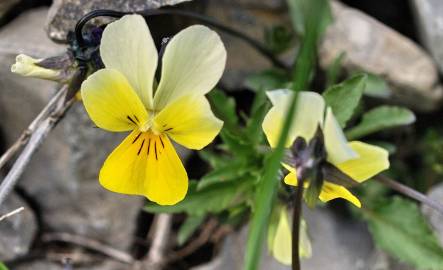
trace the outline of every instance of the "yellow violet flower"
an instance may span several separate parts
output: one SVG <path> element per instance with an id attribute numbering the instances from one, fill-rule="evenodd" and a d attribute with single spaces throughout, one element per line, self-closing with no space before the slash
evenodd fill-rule
<path id="1" fill-rule="evenodd" d="M 154 75 L 157 67 L 158 55 L 148 27 L 143 17 L 136 15 L 129 15 L 109 24 L 104 30 L 100 47 L 100 52 L 105 68 L 94 73 L 82 84 L 81 93 L 86 110 L 94 123 L 100 128 L 114 132 L 132 131 L 128 136 L 107 158 L 99 174 L 99 180 L 102 186 L 111 191 L 126 194 L 143 195 L 160 205 L 173 205 L 185 197 L 188 186 L 188 176 L 172 144 L 170 139 L 190 149 L 201 149 L 210 143 L 220 131 L 223 123 L 213 115 L 208 102 L 204 95 L 214 87 L 222 75 L 225 66 L 226 52 L 223 43 L 215 32 L 204 26 L 197 25 L 186 28 L 173 37 L 167 45 L 162 60 L 161 79 L 156 90 Z"/>
<path id="2" fill-rule="evenodd" d="M 325 102 L 322 96 L 314 92 L 309 92 L 300 92 L 297 98 L 297 105 L 288 140 L 285 146 L 290 147 L 298 136 L 302 137 L 308 142 L 313 138 L 319 125 L 324 135 L 324 141 L 327 154 L 327 161 L 335 166 L 344 173 L 356 181 L 361 183 L 389 167 L 388 152 L 382 148 L 358 141 L 347 142 L 344 134 L 330 108 L 326 108 Z M 286 89 L 267 92 L 267 95 L 273 106 L 266 116 L 263 122 L 262 127 L 266 135 L 269 144 L 273 147 L 277 144 L 282 126 L 294 91 Z M 321 201 L 326 202 L 338 198 L 342 198 L 347 200 L 356 206 L 361 208 L 361 203 L 349 190 L 342 186 L 329 182 L 327 178 L 325 181 L 319 197 Z M 298 182 L 295 168 L 289 166 L 285 166 L 290 172 L 284 179 L 285 184 L 296 186 Z"/>
<path id="3" fill-rule="evenodd" d="M 38 64 L 45 59 L 36 59 L 24 54 L 19 54 L 16 58 L 16 62 L 11 67 L 11 72 L 18 74 L 22 76 L 39 78 L 49 80 L 59 80 L 61 72 L 60 70 L 55 70 L 43 67 L 38 65 Z"/>

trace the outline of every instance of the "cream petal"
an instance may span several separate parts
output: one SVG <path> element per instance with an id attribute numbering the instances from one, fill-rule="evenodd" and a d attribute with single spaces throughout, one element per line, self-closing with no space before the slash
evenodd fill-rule
<path id="1" fill-rule="evenodd" d="M 325 102 L 323 98 L 318 94 L 314 92 L 307 92 L 303 91 L 298 93 L 297 104 L 294 119 L 286 144 L 287 147 L 291 146 L 294 140 L 299 136 L 308 141 L 313 137 L 317 129 L 323 122 Z M 273 105 L 271 109 L 265 117 L 262 126 L 269 143 L 271 147 L 275 147 L 278 141 L 282 127 L 294 93 L 292 90 L 286 89 L 281 89 L 267 92 L 267 95 Z"/>
<path id="2" fill-rule="evenodd" d="M 139 15 L 126 15 L 120 19 L 107 25 L 103 33 L 100 48 L 101 57 L 106 67 L 118 70 L 125 76 L 147 108 L 152 109 L 153 107 L 152 101 L 154 77 L 157 66 L 158 54 L 148 27 L 143 17 Z"/>
<path id="3" fill-rule="evenodd" d="M 184 95 L 203 95 L 213 89 L 221 77 L 225 66 L 226 58 L 226 50 L 220 38 L 217 33 L 204 26 L 198 25 L 194 25 L 183 30 L 173 37 L 166 47 L 162 60 L 161 80 L 154 96 L 154 108 L 158 111 L 164 108 L 167 104 Z"/>
<path id="4" fill-rule="evenodd" d="M 331 108 L 327 108 L 325 123 L 323 129 L 325 145 L 327 152 L 328 157 L 328 161 L 334 164 L 338 164 L 348 160 L 354 159 L 358 157 L 358 154 L 349 146 L 345 136 L 342 130 L 332 112 Z"/>

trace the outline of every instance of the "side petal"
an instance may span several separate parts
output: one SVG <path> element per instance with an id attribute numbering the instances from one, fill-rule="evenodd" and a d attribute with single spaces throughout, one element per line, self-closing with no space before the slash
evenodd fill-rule
<path id="1" fill-rule="evenodd" d="M 380 147 L 368 144 L 358 141 L 349 142 L 349 146 L 360 156 L 358 158 L 346 161 L 346 162 L 336 165 L 339 169 L 351 177 L 358 182 L 362 182 L 385 170 L 389 168 L 390 165 L 389 160 L 389 153 L 384 149 Z"/>
<path id="2" fill-rule="evenodd" d="M 358 157 L 358 154 L 349 146 L 345 136 L 342 130 L 332 112 L 331 108 L 327 108 L 326 118 L 323 130 L 324 136 L 325 145 L 327 152 L 328 156 L 328 160 L 335 165 L 351 159 L 354 159 Z"/>
<path id="3" fill-rule="evenodd" d="M 111 154 L 105 162 L 100 172 L 99 179 L 102 186 L 111 191 L 119 193 L 145 196 L 152 201 L 162 205 L 172 205 L 182 200 L 187 192 L 188 182 L 188 178 L 186 172 L 169 139 L 165 136 L 158 136 L 148 133 L 141 133 L 137 131 L 133 131 Z"/>
<path id="4" fill-rule="evenodd" d="M 323 120 L 325 103 L 323 98 L 318 93 L 304 91 L 298 93 L 297 104 L 294 119 L 286 145 L 287 147 L 291 146 L 294 140 L 299 136 L 308 141 L 314 136 L 318 126 L 322 124 Z M 288 89 L 274 90 L 266 93 L 273 106 L 264 119 L 262 126 L 269 143 L 274 148 L 278 142 L 279 136 L 284 123 L 285 118 L 291 102 L 294 92 Z"/>
<path id="5" fill-rule="evenodd" d="M 137 127 L 141 127 L 148 119 L 148 114 L 141 101 L 124 76 L 118 71 L 110 69 L 101 69 L 90 76 L 82 83 L 81 90 L 82 99 L 86 110 L 94 123 L 99 127 L 111 131 L 126 131 L 131 130 Z"/>
<path id="6" fill-rule="evenodd" d="M 152 103 L 154 75 L 157 67 L 158 55 L 156 48 L 147 25 L 143 17 L 139 15 L 126 15 L 120 19 L 107 25 L 103 33 L 100 46 L 100 55 L 106 67 L 118 70 L 125 76 L 133 88 L 139 96 L 147 108 L 152 109 L 153 107 Z"/>
<path id="7" fill-rule="evenodd" d="M 194 25 L 183 30 L 173 37 L 166 47 L 162 60 L 161 80 L 155 94 L 154 103 L 155 110 L 161 110 L 169 103 L 182 96 L 192 94 L 203 95 L 210 91 L 214 87 L 221 77 L 225 67 L 226 57 L 226 50 L 220 38 L 217 33 L 204 26 L 198 25 Z"/>
<path id="8" fill-rule="evenodd" d="M 283 167 L 287 169 L 290 172 L 285 176 L 284 181 L 287 185 L 296 186 L 298 185 L 298 181 L 296 171 L 296 169 L 288 165 L 283 163 Z"/>
<path id="9" fill-rule="evenodd" d="M 325 181 L 323 185 L 322 190 L 319 196 L 319 199 L 324 202 L 327 202 L 334 199 L 338 198 L 342 198 L 350 202 L 356 206 L 360 208 L 361 208 L 361 203 L 358 198 L 353 195 L 350 191 L 343 187 L 339 185 L 338 185 Z"/>
<path id="10" fill-rule="evenodd" d="M 156 129 L 161 133 L 165 133 L 178 143 L 190 149 L 201 149 L 213 141 L 222 128 L 223 122 L 214 116 L 212 112 L 208 101 L 205 97 L 200 95 L 196 96 L 187 95 L 180 98 L 167 105 L 154 119 Z"/>

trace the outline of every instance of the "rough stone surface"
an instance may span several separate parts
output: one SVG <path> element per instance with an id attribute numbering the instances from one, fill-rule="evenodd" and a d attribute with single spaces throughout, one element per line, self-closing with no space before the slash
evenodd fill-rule
<path id="1" fill-rule="evenodd" d="M 263 40 L 264 29 L 279 25 L 290 25 L 291 23 L 287 13 L 287 9 L 282 1 L 248 0 L 237 1 L 235 0 L 210 0 L 207 7 L 206 14 L 227 25 L 236 29 L 239 29 L 250 36 L 258 40 Z M 227 50 L 227 65 L 221 82 L 223 86 L 229 90 L 237 89 L 244 85 L 244 81 L 248 75 L 261 71 L 272 66 L 270 62 L 259 53 L 241 40 L 218 31 L 220 34 Z"/>
<path id="2" fill-rule="evenodd" d="M 63 264 L 54 262 L 42 261 L 33 261 L 21 264 L 13 270 L 65 270 L 70 268 L 64 268 Z M 105 261 L 99 264 L 95 265 L 79 266 L 75 266 L 74 269 L 79 270 L 127 270 L 129 266 L 118 262 L 115 262 L 107 258 L 106 257 Z"/>
<path id="3" fill-rule="evenodd" d="M 41 210 L 44 228 L 54 231 L 68 232 L 93 238 L 121 249 L 127 248 L 133 239 L 136 218 L 144 200 L 140 197 L 119 195 L 107 191 L 100 186 L 97 180 L 97 174 L 104 159 L 120 141 L 124 134 L 111 134 L 96 128 L 89 119 L 81 103 L 77 103 L 68 113 L 66 117 L 49 136 L 32 160 L 19 182 L 19 186 L 36 202 Z M 64 51 L 64 47 L 51 43 L 43 30 L 47 9 L 39 9 L 24 14 L 0 31 L 0 113 L 1 117 L 0 130 L 3 134 L 7 145 L 11 144 L 44 106 L 54 91 L 55 85 L 46 81 L 21 77 L 10 72 L 10 67 L 17 53 L 24 53 L 38 57 L 56 55 Z"/>
<path id="4" fill-rule="evenodd" d="M 430 224 L 433 228 L 436 234 L 441 245 L 443 246 L 443 215 L 428 206 L 423 204 L 421 209 L 423 213 L 428 220 Z M 428 193 L 427 195 L 433 200 L 443 205 L 443 184 L 441 183 L 432 188 Z"/>
<path id="5" fill-rule="evenodd" d="M 16 193 L 12 193 L 0 208 L 0 216 L 10 212 L 23 206 L 26 209 L 18 213 L 1 221 L 0 222 L 0 261 L 11 260 L 17 257 L 25 255 L 28 251 L 34 239 L 37 229 L 37 222 L 33 212 L 29 208 L 27 203 L 20 198 Z"/>
<path id="6" fill-rule="evenodd" d="M 364 71 L 376 74 L 385 78 L 393 90 L 393 100 L 404 104 L 416 109 L 427 111 L 438 108 L 443 96 L 443 89 L 438 83 L 438 72 L 431 58 L 419 47 L 412 41 L 367 15 L 359 11 L 333 1 L 332 6 L 335 19 L 333 24 L 327 30 L 320 48 L 320 63 L 324 68 L 330 65 L 340 53 L 347 52 L 343 65 L 347 71 Z"/>
<path id="7" fill-rule="evenodd" d="M 189 1 L 191 0 L 134 0 L 130 1 L 122 0 L 54 0 L 49 12 L 47 20 L 47 29 L 49 37 L 54 40 L 60 42 L 65 42 L 68 31 L 73 31 L 73 30 L 77 21 L 86 14 L 91 11 L 99 9 L 107 9 L 126 12 L 131 11 L 136 11 L 150 9 L 156 9 L 163 6 L 175 5 L 180 3 Z"/>
<path id="8" fill-rule="evenodd" d="M 373 249 L 371 239 L 364 225 L 360 223 L 347 220 L 345 221 L 325 209 L 319 209 L 313 210 L 304 209 L 304 217 L 306 218 L 312 243 L 313 253 L 313 257 L 302 261 L 302 269 L 307 270 L 316 270 L 320 269 L 337 270 L 367 270 L 370 255 Z M 222 249 L 220 256 L 212 262 L 207 265 L 194 268 L 196 270 L 218 270 L 231 269 L 233 270 L 242 269 L 243 258 L 246 244 L 247 230 L 243 229 L 240 233 L 228 237 Z M 272 270 L 290 270 L 290 267 L 280 264 L 265 251 L 262 258 L 261 269 Z"/>
<path id="9" fill-rule="evenodd" d="M 418 27 L 419 28 L 418 32 L 422 41 L 426 47 L 431 53 L 434 59 L 438 65 L 441 73 L 443 70 L 443 50 L 442 46 L 443 42 L 443 2 L 439 0 L 411 0 L 410 2 L 412 3 Z"/>

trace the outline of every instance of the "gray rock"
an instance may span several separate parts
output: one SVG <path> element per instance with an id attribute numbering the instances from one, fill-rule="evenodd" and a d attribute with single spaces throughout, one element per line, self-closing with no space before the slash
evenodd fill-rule
<path id="1" fill-rule="evenodd" d="M 333 24 L 327 30 L 320 48 L 320 63 L 323 68 L 328 67 L 341 52 L 345 52 L 346 56 L 343 62 L 343 66 L 348 72 L 363 71 L 373 73 L 385 78 L 393 90 L 393 100 L 419 110 L 427 111 L 437 109 L 443 97 L 443 89 L 438 83 L 438 72 L 431 58 L 419 47 L 412 41 L 367 15 L 359 11 L 333 1 L 332 6 L 335 19 Z"/>
<path id="2" fill-rule="evenodd" d="M 78 20 L 86 14 L 91 11 L 99 9 L 108 9 L 127 12 L 159 8 L 163 6 L 175 5 L 182 2 L 186 2 L 191 0 L 134 0 L 130 1 L 122 0 L 54 0 L 49 12 L 47 20 L 47 29 L 49 37 L 55 41 L 62 42 L 66 42 L 67 33 L 74 30 L 75 25 Z"/>
<path id="3" fill-rule="evenodd" d="M 411 4 L 412 4 L 418 26 L 418 32 L 422 41 L 428 50 L 429 50 L 437 64 L 439 66 L 440 72 L 443 72 L 443 51 L 442 47 L 443 41 L 443 2 L 439 0 L 410 0 Z"/>
<path id="4" fill-rule="evenodd" d="M 432 208 L 424 204 L 423 204 L 421 208 L 422 212 L 434 230 L 441 245 L 443 246 L 443 215 Z M 440 183 L 433 187 L 427 194 L 431 199 L 443 205 L 443 183 Z"/>
<path id="5" fill-rule="evenodd" d="M 0 221 L 0 261 L 11 260 L 17 257 L 25 255 L 28 251 L 34 239 L 37 229 L 37 222 L 34 214 L 26 202 L 21 199 L 16 193 L 12 193 L 0 208 L 0 216 L 22 207 L 26 209 L 12 216 Z"/>
<path id="6" fill-rule="evenodd" d="M 206 14 L 212 17 L 226 25 L 240 30 L 246 34 L 258 40 L 263 40 L 264 29 L 268 29 L 273 26 L 292 25 L 288 16 L 287 9 L 284 2 L 279 1 L 255 0 L 244 0 L 240 1 L 232 0 L 213 0 L 208 3 Z M 248 75 L 253 74 L 273 66 L 270 62 L 254 49 L 243 41 L 219 31 L 227 50 L 227 62 L 225 71 L 221 81 L 224 87 L 229 90 L 238 89 L 243 86 L 245 80 Z"/>
<path id="7" fill-rule="evenodd" d="M 144 198 L 114 194 L 103 189 L 97 181 L 97 175 L 104 159 L 121 140 L 124 134 L 113 134 L 97 129 L 89 119 L 81 103 L 78 103 L 71 109 L 63 120 L 49 136 L 34 157 L 19 181 L 19 185 L 34 199 L 41 211 L 44 226 L 54 231 L 68 232 L 85 236 L 107 243 L 117 248 L 124 249 L 130 245 L 136 223 L 136 219 Z M 24 14 L 0 31 L 0 114 L 2 118 L 0 126 L 8 146 L 12 143 L 43 107 L 54 92 L 55 84 L 46 81 L 21 77 L 9 71 L 17 53 L 24 53 L 37 57 L 42 57 L 56 55 L 64 51 L 65 47 L 54 44 L 48 39 L 43 30 L 47 9 L 39 9 Z"/>
<path id="8" fill-rule="evenodd" d="M 326 209 L 318 208 L 314 210 L 304 209 L 304 217 L 306 218 L 312 243 L 313 257 L 302 261 L 302 269 L 307 270 L 316 270 L 320 269 L 337 270 L 367 270 L 368 260 L 373 248 L 372 242 L 369 234 L 364 224 L 351 220 L 343 220 Z M 207 270 L 242 269 L 243 258 L 246 244 L 247 230 L 243 229 L 238 233 L 232 235 L 227 238 L 222 248 L 221 253 L 214 261 L 206 265 L 194 268 L 196 270 Z M 291 268 L 280 264 L 268 254 L 267 247 L 262 256 L 261 269 L 274 270 L 287 270 Z"/>
<path id="9" fill-rule="evenodd" d="M 42 261 L 33 261 L 24 263 L 17 266 L 14 270 L 66 270 L 62 263 L 53 262 L 49 261 Z M 77 266 L 73 267 L 73 269 L 78 270 L 124 270 L 128 269 L 128 265 L 123 264 L 118 262 L 115 262 L 107 258 L 104 261 L 102 258 L 102 262 L 95 265 Z"/>
<path id="10" fill-rule="evenodd" d="M 0 2 L 0 18 L 1 18 L 13 7 L 21 1 L 19 0 L 3 0 L 1 1 Z"/>

